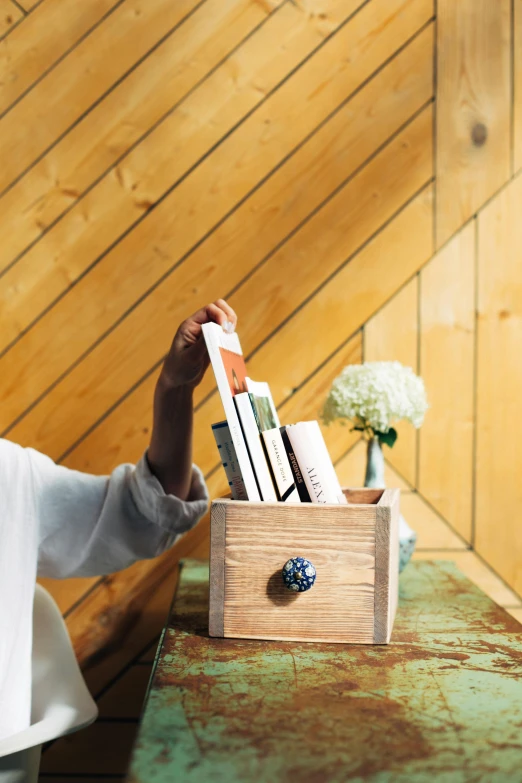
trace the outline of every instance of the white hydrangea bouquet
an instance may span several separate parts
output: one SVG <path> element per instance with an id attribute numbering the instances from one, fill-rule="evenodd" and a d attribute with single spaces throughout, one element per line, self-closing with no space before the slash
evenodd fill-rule
<path id="1" fill-rule="evenodd" d="M 384 460 L 382 452 L 383 443 L 392 448 L 397 438 L 397 432 L 391 424 L 401 420 L 407 420 L 417 428 L 421 426 L 428 406 L 423 380 L 410 369 L 397 362 L 370 362 L 360 365 L 348 365 L 334 381 L 323 409 L 323 421 L 328 424 L 335 420 L 352 422 L 352 430 L 360 431 L 368 442 L 365 487 L 384 488 Z M 400 571 L 409 562 L 415 546 L 416 534 L 409 528 L 401 514 L 400 523 Z"/>
<path id="2" fill-rule="evenodd" d="M 426 394 L 423 380 L 415 374 L 411 368 L 403 366 L 398 362 L 370 362 L 360 365 L 348 365 L 334 381 L 324 407 L 323 416 L 326 424 L 338 418 L 351 421 L 355 430 L 361 431 L 367 439 L 378 438 L 380 443 L 393 447 L 398 434 L 391 423 L 401 420 L 410 421 L 417 429 L 422 425 L 427 406 Z"/>

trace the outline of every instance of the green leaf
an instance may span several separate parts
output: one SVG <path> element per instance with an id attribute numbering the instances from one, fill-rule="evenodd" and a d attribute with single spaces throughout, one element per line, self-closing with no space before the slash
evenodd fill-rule
<path id="1" fill-rule="evenodd" d="M 377 431 L 376 430 L 375 434 L 378 438 L 381 445 L 386 444 L 391 448 L 395 443 L 397 439 L 398 435 L 397 431 L 393 428 L 391 428 L 385 433 Z"/>

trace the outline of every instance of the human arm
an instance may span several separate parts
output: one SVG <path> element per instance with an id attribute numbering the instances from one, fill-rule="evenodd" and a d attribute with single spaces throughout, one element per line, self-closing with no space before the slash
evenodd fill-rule
<path id="1" fill-rule="evenodd" d="M 237 321 L 236 313 L 224 300 L 220 299 L 195 313 L 182 323 L 175 335 L 170 351 L 166 358 L 155 389 L 154 400 L 153 429 L 147 456 L 151 470 L 158 479 L 166 492 L 183 499 L 187 498 L 190 487 L 192 458 L 193 413 L 193 391 L 202 379 L 209 363 L 209 359 L 201 329 L 202 324 L 213 321 L 219 324 L 227 331 L 234 331 Z"/>
<path id="2" fill-rule="evenodd" d="M 97 575 L 121 569 L 140 559 L 156 556 L 173 544 L 178 537 L 195 525 L 206 509 L 208 498 L 202 474 L 192 464 L 193 390 L 202 378 L 208 365 L 208 358 L 201 330 L 202 323 L 213 320 L 224 326 L 228 320 L 235 326 L 235 314 L 221 299 L 184 321 L 178 330 L 164 364 L 155 390 L 153 429 L 149 448 L 136 467 L 122 464 L 108 477 L 92 476 L 55 465 L 49 458 L 27 449 L 33 480 L 35 502 L 40 521 L 39 570 L 40 575 L 59 577 Z"/>

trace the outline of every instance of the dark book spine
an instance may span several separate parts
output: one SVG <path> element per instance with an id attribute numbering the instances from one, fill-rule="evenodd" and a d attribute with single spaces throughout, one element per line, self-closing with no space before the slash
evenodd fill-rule
<path id="1" fill-rule="evenodd" d="M 312 502 L 305 482 L 302 475 L 300 467 L 284 425 L 280 429 L 282 440 L 286 451 L 297 490 L 301 501 L 304 502 Z"/>

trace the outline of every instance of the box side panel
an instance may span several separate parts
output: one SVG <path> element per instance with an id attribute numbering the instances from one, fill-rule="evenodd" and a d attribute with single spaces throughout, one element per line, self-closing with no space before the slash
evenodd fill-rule
<path id="1" fill-rule="evenodd" d="M 209 598 L 209 635 L 223 637 L 224 631 L 225 570 L 226 511 L 227 503 L 216 501 L 212 503 L 211 512 L 210 539 L 210 567 Z"/>
<path id="2" fill-rule="evenodd" d="M 376 580 L 375 603 L 375 643 L 389 643 L 398 601 L 399 529 L 399 509 L 400 489 L 387 489 L 378 503 L 377 508 L 376 535 Z"/>
<path id="3" fill-rule="evenodd" d="M 224 633 L 226 637 L 339 642 L 373 643 L 375 536 L 376 506 L 363 507 L 331 506 L 327 508 L 306 504 L 293 506 L 282 504 L 265 508 L 263 504 L 253 509 L 237 504 L 228 505 L 226 523 Z M 286 561 L 293 556 L 303 556 L 315 565 L 317 573 L 316 583 L 308 592 L 293 594 L 283 584 L 282 569 Z"/>
<path id="4" fill-rule="evenodd" d="M 390 594 L 390 547 L 391 509 L 386 506 L 378 506 L 376 510 L 375 557 L 375 582 L 374 605 L 374 643 L 388 643 L 388 613 Z"/>
<path id="5" fill-rule="evenodd" d="M 393 501 L 391 505 L 390 552 L 390 580 L 388 614 L 388 636 L 387 641 L 389 641 L 392 633 L 394 621 L 398 603 L 399 583 L 399 530 L 400 508 L 400 490 L 395 489 Z"/>

